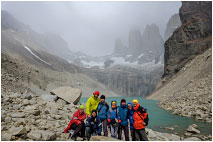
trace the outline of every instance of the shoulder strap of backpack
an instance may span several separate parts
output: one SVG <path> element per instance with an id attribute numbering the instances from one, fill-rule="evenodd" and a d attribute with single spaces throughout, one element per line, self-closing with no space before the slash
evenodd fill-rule
<path id="1" fill-rule="evenodd" d="M 98 111 L 98 114 L 103 107 L 104 105 L 103 103 L 101 107 Z M 99 102 L 99 104 L 100 104 L 100 103 Z"/>

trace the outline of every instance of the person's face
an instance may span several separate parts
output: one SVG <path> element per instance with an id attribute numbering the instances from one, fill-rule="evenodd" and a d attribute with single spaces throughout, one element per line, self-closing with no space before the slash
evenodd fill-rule
<path id="1" fill-rule="evenodd" d="M 123 102 L 120 104 L 125 105 L 126 105 L 126 102 Z"/>
<path id="2" fill-rule="evenodd" d="M 84 109 L 80 109 L 80 113 L 84 112 Z"/>
<path id="3" fill-rule="evenodd" d="M 104 104 L 105 100 L 106 99 L 101 99 L 101 103 L 102 101 Z"/>
<path id="4" fill-rule="evenodd" d="M 134 108 L 137 104 L 138 103 L 133 103 Z"/>
<path id="5" fill-rule="evenodd" d="M 116 104 L 112 104 L 112 108 L 115 108 L 116 106 Z"/>
<path id="6" fill-rule="evenodd" d="M 128 109 L 131 110 L 132 108 L 132 106 L 130 105 L 128 105 Z"/>
<path id="7" fill-rule="evenodd" d="M 94 111 L 92 114 L 93 117 L 96 117 L 96 113 Z"/>
<path id="8" fill-rule="evenodd" d="M 97 98 L 98 98 L 98 95 L 94 94 L 94 97 Z"/>

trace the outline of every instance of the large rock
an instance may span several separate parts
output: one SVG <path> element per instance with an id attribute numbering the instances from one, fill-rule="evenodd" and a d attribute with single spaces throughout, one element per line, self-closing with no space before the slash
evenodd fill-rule
<path id="1" fill-rule="evenodd" d="M 4 141 L 11 141 L 12 139 L 12 135 L 10 133 L 6 133 L 1 135 L 1 140 Z"/>
<path id="2" fill-rule="evenodd" d="M 189 125 L 187 129 L 188 132 L 195 133 L 199 134 L 201 132 L 193 127 L 191 126 L 193 125 Z"/>
<path id="3" fill-rule="evenodd" d="M 18 127 L 13 127 L 9 129 L 9 133 L 14 136 L 19 135 L 26 134 L 27 133 L 26 128 L 25 128 L 22 126 Z"/>
<path id="4" fill-rule="evenodd" d="M 90 140 L 91 141 L 120 141 L 120 140 L 112 138 L 112 137 L 98 136 L 92 136 Z"/>
<path id="5" fill-rule="evenodd" d="M 39 140 L 48 141 L 52 141 L 56 140 L 56 134 L 50 131 L 40 130 L 35 130 L 31 131 L 30 133 L 28 133 L 27 137 L 34 140 Z"/>
<path id="6" fill-rule="evenodd" d="M 82 95 L 82 91 L 80 89 L 68 87 L 61 87 L 57 88 L 51 91 L 50 93 L 55 95 L 69 103 L 72 103 L 76 105 L 80 100 L 80 99 Z"/>
<path id="7" fill-rule="evenodd" d="M 41 133 L 39 133 L 36 131 L 31 131 L 31 132 L 27 134 L 27 137 L 34 140 L 38 141 L 41 140 Z"/>
<path id="8" fill-rule="evenodd" d="M 184 141 L 202 141 L 198 138 L 194 137 L 190 137 L 183 140 Z"/>
<path id="9" fill-rule="evenodd" d="M 15 113 L 11 114 L 11 117 L 14 118 L 24 118 L 25 116 L 25 114 L 23 113 Z"/>

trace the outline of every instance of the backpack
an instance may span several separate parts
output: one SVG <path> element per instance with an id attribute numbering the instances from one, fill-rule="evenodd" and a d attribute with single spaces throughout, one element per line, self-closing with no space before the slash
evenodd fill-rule
<path id="1" fill-rule="evenodd" d="M 147 109 L 145 109 L 142 107 L 141 107 L 138 109 L 141 114 L 144 113 L 147 113 L 147 115 L 147 116 L 144 120 L 144 122 L 147 124 L 144 126 L 148 126 L 149 121 L 149 117 L 148 117 Z M 142 119 L 141 117 L 138 113 L 138 111 L 136 111 L 136 112 L 140 117 Z"/>

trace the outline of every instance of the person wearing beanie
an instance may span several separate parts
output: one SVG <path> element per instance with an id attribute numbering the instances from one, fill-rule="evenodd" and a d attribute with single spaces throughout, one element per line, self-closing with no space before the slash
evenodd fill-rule
<path id="1" fill-rule="evenodd" d="M 124 130 L 125 140 L 125 141 L 129 141 L 129 136 L 128 121 L 128 108 L 126 104 L 126 100 L 124 99 L 122 99 L 120 103 L 119 110 L 120 121 L 118 129 L 118 139 L 122 140 L 121 139 L 122 134 L 122 130 Z"/>
<path id="2" fill-rule="evenodd" d="M 92 110 L 96 110 L 98 105 L 100 101 L 100 99 L 98 98 L 100 94 L 100 92 L 99 91 L 95 91 L 91 97 L 87 100 L 86 107 L 86 113 L 89 118 L 91 116 Z"/>
<path id="3" fill-rule="evenodd" d="M 71 138 L 72 140 L 76 140 L 77 138 L 77 134 L 78 136 L 80 132 L 81 133 L 80 135 L 84 140 L 85 138 L 85 126 L 84 121 L 86 118 L 86 113 L 84 111 L 84 105 L 80 105 L 78 110 L 74 113 L 72 119 L 71 119 L 69 124 L 65 130 L 63 131 L 66 133 L 71 132 L 71 130 L 74 131 L 72 135 L 71 133 Z"/>
<path id="4" fill-rule="evenodd" d="M 97 110 L 92 110 L 91 117 L 88 118 L 86 122 L 86 130 L 87 140 L 89 141 L 91 137 L 91 135 L 95 136 L 97 135 L 101 136 L 102 126 L 101 120 L 99 116 L 97 116 Z"/>
<path id="5" fill-rule="evenodd" d="M 146 136 L 145 128 L 148 124 L 149 118 L 148 119 L 148 114 L 145 109 L 141 106 L 140 107 L 140 102 L 139 104 L 138 100 L 135 99 L 132 101 L 134 109 L 133 118 L 133 132 L 134 140 L 137 141 L 148 141 L 147 134 Z"/>
<path id="6" fill-rule="evenodd" d="M 105 100 L 105 96 L 103 95 L 101 95 L 100 100 L 101 100 L 99 104 L 98 105 L 97 110 L 99 118 L 100 117 L 102 124 L 103 128 L 104 136 L 108 137 L 107 122 L 109 111 L 109 106 L 107 102 Z"/>

